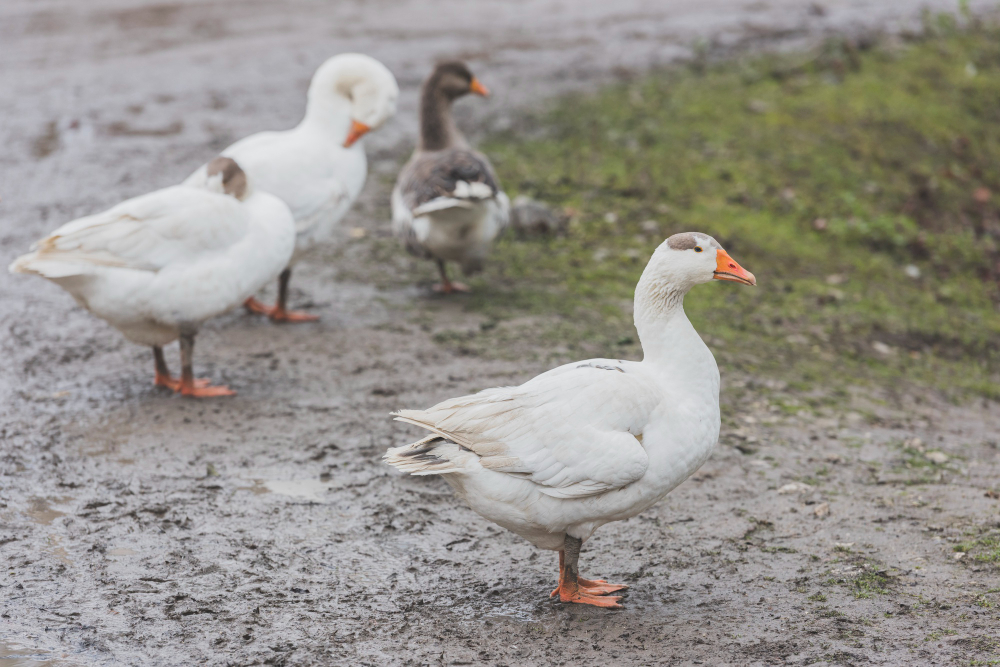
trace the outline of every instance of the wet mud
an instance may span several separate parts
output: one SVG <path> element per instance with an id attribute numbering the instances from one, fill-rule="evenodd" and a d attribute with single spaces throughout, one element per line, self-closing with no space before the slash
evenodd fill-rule
<path id="1" fill-rule="evenodd" d="M 290 126 L 302 115 L 305 87 L 315 66 L 331 53 L 359 49 L 381 58 L 396 72 L 403 90 L 400 118 L 368 141 L 372 172 L 362 200 L 343 225 L 354 237 L 303 262 L 294 277 L 292 302 L 323 316 L 317 324 L 278 327 L 238 311 L 212 321 L 198 338 L 197 372 L 240 392 L 232 399 L 192 402 L 153 387 L 153 357 L 74 305 L 68 295 L 39 278 L 4 276 L 0 289 L 0 665 L 436 664 L 931 664 L 997 657 L 997 566 L 954 551 L 961 541 L 1000 530 L 1000 501 L 986 493 L 997 481 L 1000 416 L 979 405 L 956 406 L 899 392 L 850 399 L 848 407 L 822 418 L 784 412 L 774 398 L 795 392 L 723 369 L 726 425 L 719 448 L 705 467 L 651 511 L 603 529 L 583 548 L 582 574 L 630 584 L 622 612 L 563 605 L 548 598 L 557 576 L 556 558 L 483 521 L 459 503 L 440 479 L 403 477 L 380 463 L 382 452 L 415 436 L 387 413 L 500 384 L 516 384 L 553 365 L 548 354 L 526 349 L 519 363 L 452 354 L 433 341 L 435 332 L 479 325 L 458 299 L 437 299 L 423 286 L 390 290 L 340 277 L 371 274 L 369 241 L 387 234 L 388 186 L 412 144 L 416 89 L 432 61 L 445 55 L 468 58 L 497 95 L 485 106 L 462 103 L 462 123 L 482 131 L 511 125 L 520 110 L 549 96 L 690 55 L 700 38 L 723 47 L 810 39 L 833 30 L 899 27 L 913 21 L 923 3 L 827 2 L 675 2 L 564 3 L 535 0 L 523 3 L 391 2 L 182 2 L 157 4 L 15 0 L 0 7 L 0 138 L 0 229 L 3 266 L 56 224 L 179 180 L 229 142 L 257 130 Z"/>

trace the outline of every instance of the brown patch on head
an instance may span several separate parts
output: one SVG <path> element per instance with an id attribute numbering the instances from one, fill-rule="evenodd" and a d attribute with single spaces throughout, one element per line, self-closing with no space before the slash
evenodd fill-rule
<path id="1" fill-rule="evenodd" d="M 717 249 L 721 249 L 721 245 L 713 238 L 703 233 L 698 233 L 689 232 L 685 233 L 678 233 L 668 238 L 666 242 L 669 248 L 675 250 L 689 250 L 700 246 L 703 250 L 708 248 Z"/>
<path id="2" fill-rule="evenodd" d="M 689 232 L 675 234 L 667 239 L 667 244 L 670 249 L 677 250 L 689 250 L 694 248 L 699 244 L 695 234 Z"/>
<path id="3" fill-rule="evenodd" d="M 242 200 L 246 194 L 247 188 L 247 179 L 245 173 L 235 160 L 225 157 L 220 156 L 209 162 L 207 166 L 207 175 L 210 177 L 222 173 L 222 179 L 223 191 L 227 194 L 231 195 L 238 199 Z"/>

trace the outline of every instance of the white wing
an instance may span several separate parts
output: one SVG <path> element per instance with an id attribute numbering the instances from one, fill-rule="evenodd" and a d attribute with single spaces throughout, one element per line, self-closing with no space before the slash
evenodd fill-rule
<path id="1" fill-rule="evenodd" d="M 206 254 L 224 251 L 248 232 L 248 219 L 239 202 L 232 197 L 186 186 L 175 186 L 128 200 L 104 212 L 69 222 L 35 244 L 35 251 L 16 260 L 11 267 L 11 271 L 37 273 L 50 278 L 86 273 L 95 267 L 115 267 L 154 272 L 174 263 L 194 261 Z"/>
<path id="2" fill-rule="evenodd" d="M 595 360 L 539 376 L 521 386 L 486 390 L 478 394 L 445 401 L 425 411 L 400 411 L 396 419 L 423 427 L 477 454 L 483 467 L 529 479 L 539 485 L 541 491 L 554 497 L 569 498 L 585 497 L 624 487 L 642 477 L 646 470 L 648 459 L 641 443 L 642 433 L 652 411 L 661 400 L 660 392 L 653 382 L 638 374 L 625 371 L 621 365 L 605 365 L 603 360 Z"/>
<path id="3" fill-rule="evenodd" d="M 493 237 L 499 236 L 506 228 L 509 224 L 510 220 L 510 201 L 507 195 L 501 191 L 496 195 L 497 206 L 492 216 L 490 221 L 494 228 Z"/>
<path id="4" fill-rule="evenodd" d="M 414 227 L 414 216 L 411 208 L 406 204 L 399 184 L 397 183 L 392 192 L 391 197 L 392 225 L 394 234 L 403 241 L 407 250 L 416 257 L 431 258 L 431 256 L 421 244 Z"/>

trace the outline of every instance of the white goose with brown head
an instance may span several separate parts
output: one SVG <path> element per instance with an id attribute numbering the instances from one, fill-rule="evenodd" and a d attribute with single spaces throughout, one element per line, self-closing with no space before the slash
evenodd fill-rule
<path id="1" fill-rule="evenodd" d="M 235 143 L 221 153 L 236 160 L 259 189 L 274 194 L 287 204 L 295 217 L 297 233 L 294 255 L 279 278 L 277 304 L 268 307 L 253 298 L 246 304 L 249 310 L 267 315 L 275 322 L 315 321 L 316 316 L 287 310 L 287 292 L 293 266 L 311 249 L 331 238 L 338 224 L 360 194 L 367 177 L 367 163 L 362 136 L 382 125 L 395 114 L 399 89 L 391 72 L 377 60 L 362 54 L 346 53 L 329 58 L 315 73 L 309 88 L 305 117 L 295 128 L 285 131 L 256 133 Z M 203 167 L 188 179 L 196 181 L 202 178 Z"/>
<path id="2" fill-rule="evenodd" d="M 603 524 L 632 517 L 653 505 L 697 470 L 711 454 L 720 431 L 719 373 L 714 357 L 684 314 L 683 298 L 693 286 L 716 279 L 756 285 L 754 276 L 740 267 L 713 238 L 705 234 L 688 233 L 672 236 L 654 252 L 635 290 L 635 324 L 645 354 L 642 362 L 596 359 L 570 363 L 547 372 L 519 386 L 497 388 L 443 402 L 425 410 L 401 410 L 395 418 L 430 431 L 430 435 L 410 445 L 389 449 L 383 459 L 402 471 L 417 475 L 440 474 L 475 512 L 543 548 L 560 551 L 560 581 L 555 593 L 564 601 L 617 608 L 620 597 L 609 595 L 626 587 L 578 577 L 577 562 L 581 545 Z"/>
<path id="3" fill-rule="evenodd" d="M 479 271 L 495 239 L 507 225 L 509 217 L 509 203 L 486 156 L 471 149 L 454 122 L 451 111 L 453 101 L 469 93 L 487 96 L 488 91 L 462 62 L 446 62 L 438 65 L 423 85 L 420 110 L 420 139 L 417 149 L 398 177 L 391 199 L 394 232 L 402 238 L 411 254 L 437 262 L 442 282 L 434 288 L 446 293 L 468 290 L 463 284 L 448 280 L 445 263 L 458 262 L 466 275 Z"/>
<path id="4" fill-rule="evenodd" d="M 35 244 L 33 251 L 15 260 L 10 267 L 12 273 L 31 273 L 47 278 L 69 292 L 77 303 L 120 330 L 130 341 L 153 347 L 156 368 L 155 383 L 192 397 L 226 396 L 235 393 L 223 386 L 213 387 L 193 376 L 192 359 L 195 334 L 204 322 L 239 305 L 285 268 L 295 246 L 295 223 L 286 204 L 271 194 L 254 190 L 253 183 L 234 160 L 220 157 L 211 161 L 202 172 L 202 180 L 149 193 L 123 202 L 104 212 L 69 222 Z M 161 347 L 180 338 L 182 374 L 179 380 L 169 376 Z"/>

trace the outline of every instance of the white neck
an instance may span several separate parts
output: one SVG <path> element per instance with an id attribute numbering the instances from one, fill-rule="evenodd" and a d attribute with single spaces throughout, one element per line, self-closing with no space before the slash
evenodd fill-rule
<path id="1" fill-rule="evenodd" d="M 337 141 L 344 142 L 350 130 L 352 105 L 348 98 L 331 90 L 316 90 L 314 86 L 309 92 L 306 114 L 298 128 L 322 132 Z"/>
<path id="2" fill-rule="evenodd" d="M 648 501 L 652 503 L 685 479 L 703 464 L 717 441 L 720 422 L 719 407 L 720 377 L 714 357 L 684 313 L 683 299 L 693 284 L 663 265 L 662 259 L 654 255 L 636 286 L 634 320 L 644 354 L 641 366 L 660 387 L 666 399 L 662 408 L 668 417 L 669 426 L 666 430 L 652 429 L 658 437 L 648 437 L 644 443 L 649 459 L 649 470 L 653 472 Z"/>
<path id="3" fill-rule="evenodd" d="M 684 290 L 656 289 L 643 277 L 636 288 L 635 323 L 644 353 L 641 364 L 668 395 L 674 430 L 669 437 L 647 440 L 645 445 L 651 470 L 659 471 L 664 486 L 655 486 L 657 498 L 694 472 L 707 459 L 718 437 L 719 417 L 719 373 L 714 357 L 691 324 L 683 309 Z"/>
<path id="4" fill-rule="evenodd" d="M 687 290 L 680 290 L 654 281 L 644 274 L 636 288 L 634 320 L 644 354 L 643 363 L 656 367 L 658 374 L 667 373 L 677 379 L 697 376 L 703 372 L 708 361 L 714 366 L 714 358 L 687 317 L 683 307 L 683 300 Z"/>

